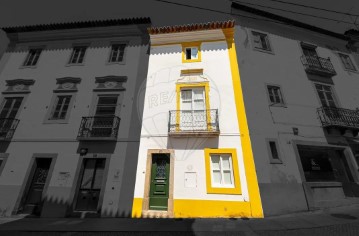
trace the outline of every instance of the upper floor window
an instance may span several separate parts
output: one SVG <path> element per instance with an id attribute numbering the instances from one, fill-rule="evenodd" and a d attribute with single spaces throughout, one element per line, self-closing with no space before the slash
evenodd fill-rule
<path id="1" fill-rule="evenodd" d="M 73 48 L 72 54 L 70 59 L 69 64 L 79 64 L 83 63 L 85 54 L 87 47 L 85 46 L 77 46 Z"/>
<path id="2" fill-rule="evenodd" d="M 349 55 L 341 53 L 339 53 L 339 56 L 345 68 L 346 69 L 354 71 L 356 71 L 356 69 Z"/>
<path id="3" fill-rule="evenodd" d="M 183 63 L 190 62 L 200 62 L 201 60 L 201 56 L 200 43 L 187 43 L 182 45 L 182 61 Z"/>
<path id="4" fill-rule="evenodd" d="M 279 86 L 267 85 L 267 88 L 270 102 L 273 106 L 275 104 L 280 105 L 284 105 L 284 102 L 283 97 L 281 93 L 281 91 Z"/>
<path id="5" fill-rule="evenodd" d="M 50 119 L 55 120 L 60 120 L 65 119 L 69 106 L 72 96 L 73 95 L 69 95 L 61 96 L 61 95 L 56 97 L 56 101 L 54 106 L 53 109 Z"/>
<path id="6" fill-rule="evenodd" d="M 268 51 L 272 51 L 269 40 L 268 35 L 266 34 L 254 31 L 252 31 L 253 41 L 253 47 L 257 49 Z"/>
<path id="7" fill-rule="evenodd" d="M 42 49 L 30 49 L 28 54 L 24 63 L 24 66 L 35 66 L 37 63 L 39 58 L 42 51 Z"/>
<path id="8" fill-rule="evenodd" d="M 319 84 L 315 84 L 316 89 L 320 100 L 323 107 L 337 107 L 337 103 L 334 96 L 332 89 L 332 87 L 328 85 Z"/>
<path id="9" fill-rule="evenodd" d="M 126 45 L 127 44 L 113 44 L 111 48 L 111 53 L 110 55 L 109 62 L 122 62 L 124 59 L 124 53 Z"/>

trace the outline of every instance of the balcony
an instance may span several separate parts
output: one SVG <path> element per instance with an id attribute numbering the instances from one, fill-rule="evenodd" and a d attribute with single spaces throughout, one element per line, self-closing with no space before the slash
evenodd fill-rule
<path id="1" fill-rule="evenodd" d="M 9 141 L 11 140 L 19 122 L 19 120 L 18 119 L 8 118 L 0 118 L 0 140 Z"/>
<path id="2" fill-rule="evenodd" d="M 356 134 L 359 130 L 359 111 L 340 108 L 330 107 L 322 107 L 317 109 L 318 115 L 320 120 L 323 127 L 332 127 L 339 128 L 342 132 L 343 133 L 347 130 L 351 130 L 355 132 Z"/>
<path id="3" fill-rule="evenodd" d="M 184 136 L 188 137 L 189 136 L 194 136 L 209 137 L 218 136 L 220 132 L 219 128 L 218 113 L 218 109 L 213 109 L 209 110 L 175 110 L 169 111 L 169 117 L 168 130 L 169 136 L 178 136 L 176 137 Z"/>
<path id="4" fill-rule="evenodd" d="M 81 141 L 100 140 L 116 141 L 118 133 L 120 118 L 116 116 L 95 116 L 91 117 L 83 117 L 81 122 L 79 131 L 78 133 L 77 140 Z"/>
<path id="5" fill-rule="evenodd" d="M 327 59 L 319 57 L 313 56 L 309 56 L 301 55 L 301 60 L 304 66 L 307 73 L 320 75 L 325 76 L 332 76 L 336 75 L 336 72 L 329 58 Z"/>

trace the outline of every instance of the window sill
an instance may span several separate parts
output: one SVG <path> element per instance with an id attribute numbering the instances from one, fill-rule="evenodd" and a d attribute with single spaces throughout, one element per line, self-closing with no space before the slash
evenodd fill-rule
<path id="1" fill-rule="evenodd" d="M 357 70 L 355 70 L 344 68 L 345 71 L 353 73 L 359 74 L 359 71 Z"/>
<path id="2" fill-rule="evenodd" d="M 123 61 L 119 62 L 107 62 L 106 65 L 123 65 L 127 64 Z"/>
<path id="3" fill-rule="evenodd" d="M 67 119 L 61 120 L 54 120 L 56 119 L 50 120 L 51 119 L 44 121 L 43 124 L 67 124 L 69 123 Z"/>
<path id="4" fill-rule="evenodd" d="M 209 187 L 211 188 L 207 188 L 207 193 L 210 194 L 227 194 L 236 195 L 240 195 L 242 194 L 239 188 L 237 187 L 238 188 L 232 187 L 234 188 L 224 187 Z"/>
<path id="5" fill-rule="evenodd" d="M 253 50 L 256 51 L 263 52 L 268 54 L 275 55 L 273 51 L 271 50 L 267 50 L 253 47 Z"/>
<path id="6" fill-rule="evenodd" d="M 86 64 L 82 63 L 75 63 L 77 64 L 74 63 L 72 64 L 68 64 L 64 65 L 67 67 L 78 66 L 83 66 Z"/>
<path id="7" fill-rule="evenodd" d="M 270 103 L 269 106 L 272 107 L 279 107 L 286 108 L 288 107 L 284 104 L 278 103 Z"/>
<path id="8" fill-rule="evenodd" d="M 37 67 L 37 65 L 33 65 L 35 66 L 20 66 L 19 69 L 36 69 Z"/>
<path id="9" fill-rule="evenodd" d="M 282 164 L 284 163 L 280 160 L 276 159 L 271 159 L 270 162 L 270 164 Z"/>
<path id="10" fill-rule="evenodd" d="M 183 60 L 182 63 L 188 63 L 201 62 L 201 60 L 199 59 L 194 59 L 192 60 Z"/>

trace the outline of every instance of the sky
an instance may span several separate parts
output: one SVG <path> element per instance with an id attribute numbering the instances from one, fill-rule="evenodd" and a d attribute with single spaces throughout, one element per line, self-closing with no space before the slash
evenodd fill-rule
<path id="1" fill-rule="evenodd" d="M 89 0 L 33 0 L 29 1 L 23 0 L 0 0 L 0 27 L 18 26 L 27 25 L 56 23 L 93 20 L 135 17 L 150 17 L 154 26 L 160 26 L 181 24 L 198 23 L 219 20 L 224 20 L 231 19 L 230 10 L 230 5 L 232 0 L 103 0 L 99 1 Z M 359 17 L 354 17 L 306 8 L 285 4 L 271 0 L 237 0 L 240 2 L 266 6 L 266 7 L 251 5 L 248 6 L 254 7 L 297 20 L 323 28 L 339 33 L 344 33 L 345 31 L 356 27 L 352 22 L 356 21 L 359 28 Z M 293 3 L 306 5 L 359 15 L 359 0 L 281 0 L 287 3 Z M 331 21 L 297 14 L 287 11 L 292 11 L 321 17 L 325 17 L 337 20 Z M 0 53 L 6 39 L 4 39 L 4 33 L 0 33 Z M 189 5 L 192 7 L 175 5 L 176 3 Z M 270 9 L 267 7 L 283 9 L 282 10 Z M 337 21 L 346 21 L 350 23 L 341 23 Z M 208 10 L 195 8 L 197 7 L 209 9 Z"/>

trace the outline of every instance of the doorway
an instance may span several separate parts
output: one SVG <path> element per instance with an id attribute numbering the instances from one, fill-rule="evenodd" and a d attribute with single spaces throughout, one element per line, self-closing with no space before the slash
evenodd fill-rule
<path id="1" fill-rule="evenodd" d="M 149 200 L 149 210 L 157 210 L 168 211 L 169 185 L 170 162 L 169 154 L 153 154 L 152 158 L 151 177 L 150 193 Z"/>
<path id="2" fill-rule="evenodd" d="M 40 216 L 42 207 L 44 200 L 44 191 L 46 184 L 48 181 L 48 177 L 51 164 L 53 158 L 36 158 L 33 164 L 28 180 L 29 181 L 27 185 L 28 187 L 27 191 L 25 191 L 24 200 L 21 207 L 19 212 L 25 214 Z"/>
<path id="3" fill-rule="evenodd" d="M 101 190 L 102 185 L 105 173 L 105 168 L 106 158 L 84 158 L 83 160 L 82 167 L 79 178 L 80 178 L 79 186 L 77 191 L 77 195 L 75 207 L 75 211 L 90 211 L 94 212 L 99 210 L 99 202 Z"/>

